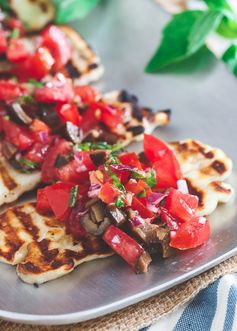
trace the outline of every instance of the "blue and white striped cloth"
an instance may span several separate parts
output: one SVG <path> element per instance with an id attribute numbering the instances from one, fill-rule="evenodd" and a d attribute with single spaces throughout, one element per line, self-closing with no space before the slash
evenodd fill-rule
<path id="1" fill-rule="evenodd" d="M 189 302 L 175 311 L 163 317 L 155 324 L 149 327 L 141 329 L 140 331 L 237 331 L 237 274 L 232 275 L 227 275 L 216 281 L 198 294 Z"/>

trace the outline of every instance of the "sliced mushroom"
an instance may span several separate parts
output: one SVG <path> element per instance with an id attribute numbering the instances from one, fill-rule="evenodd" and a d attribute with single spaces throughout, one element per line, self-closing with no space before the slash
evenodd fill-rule
<path id="1" fill-rule="evenodd" d="M 127 217 L 123 211 L 115 206 L 115 204 L 109 204 L 108 206 L 107 204 L 106 211 L 108 217 L 109 217 L 113 224 L 117 225 L 115 226 L 120 226 L 126 222 L 127 218 Z"/>
<path id="2" fill-rule="evenodd" d="M 104 219 L 106 215 L 105 214 L 105 205 L 101 202 L 103 201 L 99 200 L 97 202 L 91 205 L 89 209 L 90 211 L 90 216 L 93 222 L 98 223 L 102 222 Z"/>
<path id="3" fill-rule="evenodd" d="M 17 102 L 14 102 L 7 106 L 7 108 L 8 112 L 12 120 L 17 123 L 20 124 L 28 125 L 31 124 L 32 120 L 32 119 L 24 110 L 21 104 Z"/>
<path id="4" fill-rule="evenodd" d="M 106 152 L 104 151 L 94 151 L 90 153 L 90 156 L 95 166 L 97 166 L 97 167 L 105 163 L 106 157 Z"/>
<path id="5" fill-rule="evenodd" d="M 135 272 L 138 273 L 144 273 L 148 271 L 148 267 L 152 260 L 150 255 L 145 250 L 139 258 L 136 264 L 135 268 Z"/>
<path id="6" fill-rule="evenodd" d="M 170 238 L 170 229 L 167 227 L 160 226 L 156 224 L 145 224 L 144 226 L 138 227 L 133 227 L 132 230 L 133 232 L 141 241 L 145 243 L 148 249 L 151 254 L 161 251 L 162 255 L 164 258 L 169 257 L 174 254 L 175 250 L 169 246 Z"/>
<path id="7" fill-rule="evenodd" d="M 98 223 L 94 223 L 92 219 L 91 218 L 89 213 L 86 214 L 81 217 L 81 223 L 82 225 L 88 233 L 89 233 L 96 236 L 102 235 L 107 228 L 110 224 L 110 220 L 106 217 L 104 218 L 102 222 Z"/>

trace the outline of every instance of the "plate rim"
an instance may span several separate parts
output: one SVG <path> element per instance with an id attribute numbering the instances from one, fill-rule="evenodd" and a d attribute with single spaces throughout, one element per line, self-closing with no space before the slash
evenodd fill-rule
<path id="1" fill-rule="evenodd" d="M 76 323 L 83 322 L 109 314 L 127 307 L 149 298 L 153 296 L 163 292 L 192 278 L 199 275 L 204 272 L 209 270 L 215 266 L 237 254 L 237 246 L 212 260 L 209 261 L 204 264 L 181 275 L 174 280 L 171 280 L 163 284 L 156 286 L 148 290 L 143 291 L 128 297 L 103 306 L 99 308 L 88 309 L 88 310 L 64 314 L 48 315 L 29 314 L 13 312 L 4 310 L 0 310 L 0 318 L 11 322 L 27 324 L 38 325 L 63 325 Z"/>

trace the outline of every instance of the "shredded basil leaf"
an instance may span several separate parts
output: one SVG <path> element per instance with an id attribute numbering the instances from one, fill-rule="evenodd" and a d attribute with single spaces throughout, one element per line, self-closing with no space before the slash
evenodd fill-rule
<path id="1" fill-rule="evenodd" d="M 72 187 L 70 191 L 68 206 L 69 204 L 69 207 L 74 208 L 76 204 L 77 200 L 78 193 L 79 189 L 79 185 L 76 185 Z"/>
<path id="2" fill-rule="evenodd" d="M 147 173 L 147 177 L 146 177 L 145 181 L 151 188 L 155 186 L 156 184 L 157 186 L 157 179 L 156 181 L 155 171 L 152 169 L 151 171 Z"/>
<path id="3" fill-rule="evenodd" d="M 123 208 L 125 206 L 123 200 L 122 202 L 122 198 L 123 197 L 119 196 L 116 201 L 115 204 L 117 208 Z"/>
<path id="4" fill-rule="evenodd" d="M 41 82 L 33 79 L 29 79 L 28 82 L 29 83 L 37 87 L 44 87 L 44 84 Z"/>
<path id="5" fill-rule="evenodd" d="M 20 30 L 18 28 L 14 28 L 11 33 L 10 36 L 10 38 L 15 39 L 19 38 L 20 34 Z"/>
<path id="6" fill-rule="evenodd" d="M 37 168 L 38 164 L 38 163 L 35 162 L 30 160 L 23 157 L 19 160 L 19 161 L 21 165 L 25 166 L 30 169 L 34 169 Z"/>
<path id="7" fill-rule="evenodd" d="M 85 151 L 96 150 L 94 149 L 105 150 L 111 150 L 111 152 L 116 152 L 123 149 L 123 146 L 119 144 L 117 144 L 111 145 L 106 142 L 101 142 L 95 143 L 85 142 L 87 143 L 83 143 L 77 144 L 77 149 Z"/>
<path id="8" fill-rule="evenodd" d="M 146 197 L 146 191 L 144 188 L 142 191 L 137 194 L 137 197 Z"/>

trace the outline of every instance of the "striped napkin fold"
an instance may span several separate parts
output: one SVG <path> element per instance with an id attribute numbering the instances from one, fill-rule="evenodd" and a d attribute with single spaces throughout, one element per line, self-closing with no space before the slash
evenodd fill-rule
<path id="1" fill-rule="evenodd" d="M 0 321 L 0 330 L 9 331 L 90 331 L 137 331 L 142 329 L 152 331 L 157 330 L 156 323 L 161 317 L 179 308 L 195 296 L 200 291 L 224 275 L 237 272 L 237 255 L 223 262 L 217 266 L 194 278 L 184 283 L 162 293 L 124 309 L 96 319 L 72 325 L 58 326 L 35 326 L 19 324 L 4 321 Z M 188 325 L 194 316 L 192 313 L 192 305 L 185 311 L 186 320 L 182 314 L 182 311 L 177 311 L 177 320 L 181 326 L 176 323 L 174 331 L 192 330 L 192 328 L 185 328 L 184 325 Z M 222 283 L 217 283 L 208 289 L 216 294 L 218 284 Z M 210 329 L 200 328 L 194 328 L 195 331 L 205 331 Z M 199 312 L 199 317 L 196 315 L 196 320 L 201 320 L 200 316 L 204 316 L 204 313 Z M 209 313 L 214 321 L 214 309 Z M 173 330 L 166 325 L 166 331 Z M 213 306 L 217 305 L 217 301 L 213 300 Z M 228 324 L 231 318 L 225 320 Z M 237 294 L 230 292 L 232 296 Z M 196 297 L 196 300 L 200 300 L 200 297 Z M 192 304 L 195 305 L 195 298 Z M 229 331 L 232 329 L 227 329 L 224 331 Z M 234 314 L 230 312 L 231 317 Z M 211 331 L 217 331 L 217 328 Z M 204 297 L 204 301 L 208 298 Z"/>

